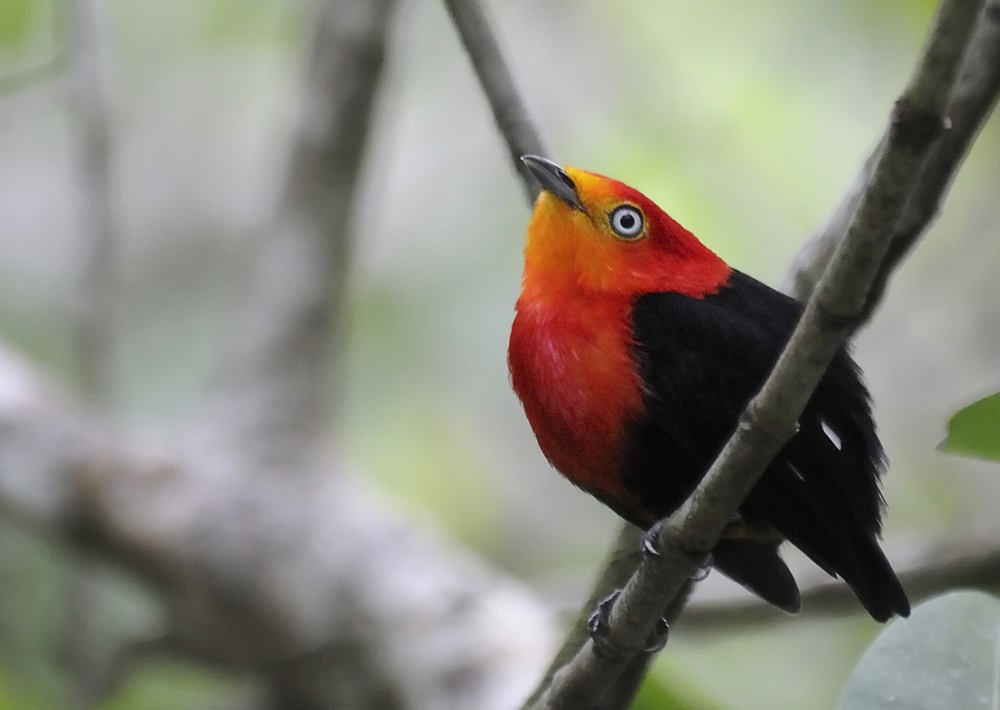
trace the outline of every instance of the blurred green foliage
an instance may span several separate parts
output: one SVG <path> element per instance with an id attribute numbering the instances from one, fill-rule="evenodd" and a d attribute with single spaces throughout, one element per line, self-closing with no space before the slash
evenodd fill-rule
<path id="1" fill-rule="evenodd" d="M 719 706 L 705 699 L 703 695 L 679 678 L 665 679 L 663 672 L 650 674 L 643 683 L 633 704 L 631 710 L 720 710 Z"/>
<path id="2" fill-rule="evenodd" d="M 993 460 L 1000 461 L 1000 392 L 972 403 L 953 414 L 948 423 L 948 436 L 941 446 L 942 450 L 952 453 Z"/>
<path id="3" fill-rule="evenodd" d="M 29 30 L 36 16 L 40 0 L 5 0 L 0 5 L 0 51 L 10 51 L 26 41 Z"/>
<path id="4" fill-rule="evenodd" d="M 49 75 L 54 75 L 60 59 L 57 15 L 53 0 L 3 0 L 0 4 L 0 100 L 7 94 L 38 80 L 38 75 L 45 74 L 44 69 L 51 68 Z"/>
<path id="5" fill-rule="evenodd" d="M 618 522 L 608 511 L 561 480 L 543 460 L 506 381 L 506 340 L 518 287 L 527 210 L 478 87 L 438 1 L 403 0 L 354 219 L 357 240 L 342 354 L 331 377 L 332 442 L 409 514 L 426 517 L 533 585 L 560 610 L 578 604 Z M 776 285 L 798 247 L 831 211 L 880 134 L 926 33 L 936 3 L 931 0 L 586 0 L 489 2 L 521 85 L 560 161 L 620 178 L 645 192 L 735 266 Z M 273 211 L 295 122 L 303 59 L 311 39 L 311 4 L 295 0 L 109 0 L 104 7 L 108 40 L 106 70 L 114 112 L 116 211 L 123 237 L 118 402 L 120 415 L 133 425 L 160 425 L 185 412 L 216 376 L 240 291 L 245 255 Z M 1000 257 L 1000 219 L 995 198 L 1000 135 L 993 120 L 964 168 L 939 224 L 893 283 L 888 302 L 854 348 L 873 389 L 881 432 L 894 466 L 886 479 L 889 535 L 997 534 L 995 506 L 1000 486 L 992 466 L 933 453 L 955 396 L 995 383 L 1000 314 L 994 276 Z M 64 381 L 73 381 L 72 331 L 78 258 L 72 128 L 64 97 L 42 85 L 0 99 L 0 335 Z M 860 618 L 804 621 L 701 637 L 686 635 L 682 621 L 638 700 L 638 708 L 721 707 L 737 710 L 829 710 L 878 625 Z M 0 524 L 0 707 L 64 707 L 58 651 L 71 560 L 62 549 Z M 118 709 L 216 706 L 246 698 L 243 682 L 180 665 L 149 663 L 106 706 Z M 49 59 L 60 50 L 61 4 L 39 0 L 0 0 L 0 78 Z M 157 625 L 145 591 L 115 571 L 101 572 L 101 652 Z"/>
<path id="6" fill-rule="evenodd" d="M 170 662 L 140 664 L 129 676 L 123 687 L 110 697 L 96 706 L 95 710 L 172 710 L 184 708 L 225 708 L 252 707 L 260 701 L 260 691 L 251 683 L 192 663 Z"/>

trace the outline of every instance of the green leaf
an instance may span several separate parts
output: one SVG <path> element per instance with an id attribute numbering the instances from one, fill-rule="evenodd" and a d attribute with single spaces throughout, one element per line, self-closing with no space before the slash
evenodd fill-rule
<path id="1" fill-rule="evenodd" d="M 882 632 L 865 653 L 849 680 L 838 710 L 991 710 L 1000 704 L 1000 600 L 981 592 L 959 591 L 936 598 L 917 607 L 909 619 L 898 619 Z"/>
<path id="2" fill-rule="evenodd" d="M 974 457 L 1000 461 L 1000 392 L 978 401 L 956 412 L 951 418 L 948 424 L 948 436 L 940 448 L 951 453 Z"/>

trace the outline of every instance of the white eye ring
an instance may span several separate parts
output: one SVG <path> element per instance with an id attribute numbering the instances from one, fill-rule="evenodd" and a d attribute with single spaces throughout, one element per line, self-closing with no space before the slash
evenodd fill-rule
<path id="1" fill-rule="evenodd" d="M 630 205 L 621 205 L 612 211 L 609 216 L 609 219 L 612 230 L 619 236 L 625 239 L 632 239 L 638 236 L 643 232 L 644 226 L 644 222 L 642 214 L 638 209 Z"/>

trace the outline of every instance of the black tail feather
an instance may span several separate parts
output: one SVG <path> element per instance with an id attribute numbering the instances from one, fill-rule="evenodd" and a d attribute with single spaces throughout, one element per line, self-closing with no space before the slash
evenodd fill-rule
<path id="1" fill-rule="evenodd" d="M 797 613 L 801 606 L 799 589 L 793 576 L 778 553 L 778 543 L 770 542 L 763 543 L 750 540 L 721 539 L 712 552 L 715 568 L 734 581 L 740 584 L 769 603 L 789 613 Z"/>
<path id="2" fill-rule="evenodd" d="M 865 608 L 876 621 L 885 622 L 895 614 L 905 617 L 909 616 L 910 604 L 901 584 L 875 539 L 858 536 L 854 541 L 852 557 L 849 564 L 840 570 L 840 575 L 853 590 Z"/>

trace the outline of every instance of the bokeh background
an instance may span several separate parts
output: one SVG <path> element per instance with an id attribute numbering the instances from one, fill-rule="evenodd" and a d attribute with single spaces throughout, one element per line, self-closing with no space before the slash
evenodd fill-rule
<path id="1" fill-rule="evenodd" d="M 401 0 L 353 224 L 356 238 L 342 353 L 331 373 L 329 448 L 348 458 L 407 515 L 426 520 L 524 581 L 568 616 L 581 600 L 618 523 L 613 514 L 557 477 L 541 456 L 507 380 L 506 341 L 519 285 L 526 205 L 485 102 L 440 2 Z M 905 85 L 937 4 L 928 0 L 509 0 L 489 4 L 518 80 L 559 161 L 619 178 L 645 192 L 734 266 L 777 287 L 796 251 L 834 208 L 884 129 L 893 101 Z M 104 3 L 104 66 L 112 111 L 114 209 L 122 243 L 114 409 L 130 426 L 159 427 L 177 418 L 216 377 L 251 245 L 273 214 L 287 159 L 314 5 L 303 0 L 110 0 Z M 932 539 L 992 538 L 999 533 L 1000 468 L 936 452 L 951 412 L 1000 387 L 1000 128 L 993 119 L 979 137 L 937 223 L 894 280 L 884 306 L 856 341 L 855 355 L 866 372 L 892 468 L 886 480 L 888 550 Z M 0 0 L 0 335 L 71 387 L 75 382 L 72 334 L 80 256 L 77 148 L 65 77 L 65 8 L 54 0 Z M 678 631 L 652 672 L 685 690 L 701 707 L 741 710 L 833 708 L 851 667 L 879 627 L 857 615 L 699 634 Z M 58 654 L 71 558 L 67 551 L 0 518 L 0 708 L 58 708 L 63 698 Z M 145 663 L 106 708 L 237 707 L 252 691 L 243 679 L 180 662 Z M 104 571 L 97 619 L 109 639 L 149 612 L 152 601 L 140 586 L 116 570 Z"/>

